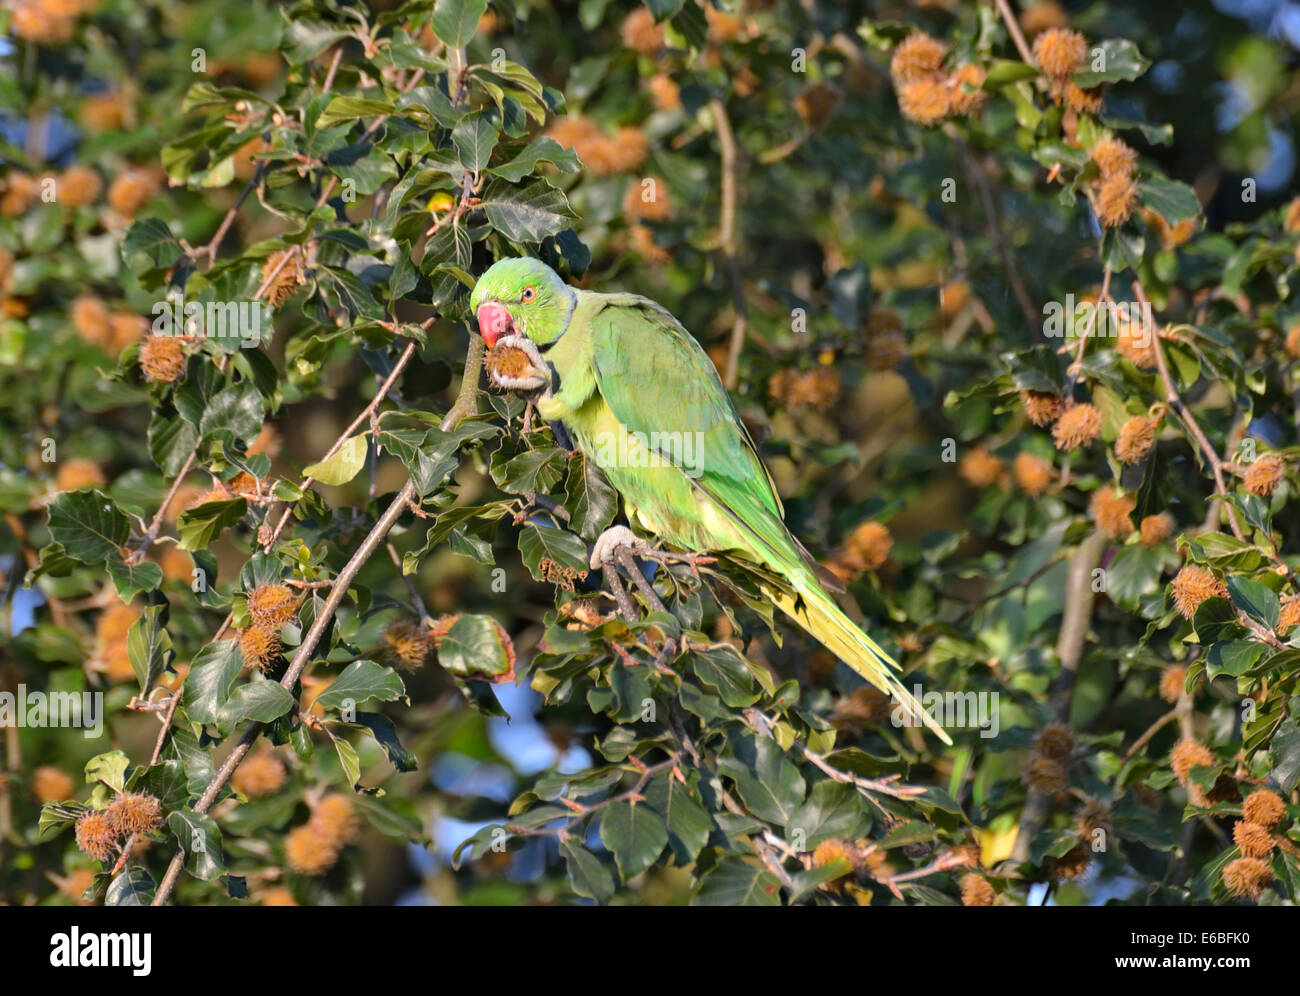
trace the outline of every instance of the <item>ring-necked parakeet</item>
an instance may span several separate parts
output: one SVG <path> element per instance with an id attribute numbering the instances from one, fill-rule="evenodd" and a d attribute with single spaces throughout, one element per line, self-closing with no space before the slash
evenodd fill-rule
<path id="1" fill-rule="evenodd" d="M 490 348 L 504 338 L 533 357 L 531 363 L 510 362 L 509 376 L 497 382 L 513 389 L 544 389 L 535 405 L 542 418 L 562 425 L 578 449 L 600 465 L 623 499 L 628 519 L 676 549 L 699 553 L 727 551 L 762 566 L 788 581 L 788 589 L 766 584 L 765 592 L 785 613 L 873 685 L 898 699 L 948 743 L 952 742 L 896 677 L 897 664 L 838 608 L 823 582 L 828 576 L 784 525 L 781 500 L 710 359 L 689 332 L 661 305 L 629 293 L 597 293 L 571 288 L 546 264 L 528 257 L 498 261 L 479 278 L 470 300 L 482 335 Z"/>

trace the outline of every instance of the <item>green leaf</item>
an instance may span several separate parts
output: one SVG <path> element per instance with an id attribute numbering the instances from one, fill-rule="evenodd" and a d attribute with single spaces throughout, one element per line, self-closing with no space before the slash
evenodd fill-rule
<path id="1" fill-rule="evenodd" d="M 285 714 L 293 707 L 294 699 L 291 693 L 277 682 L 266 679 L 255 673 L 249 681 L 238 686 L 220 707 L 217 727 L 224 731 L 232 730 L 241 723 L 249 720 L 268 723 Z"/>
<path id="2" fill-rule="evenodd" d="M 1238 677 L 1246 673 L 1258 660 L 1266 649 L 1265 644 L 1247 640 L 1232 640 L 1212 645 L 1207 655 L 1207 674 L 1210 680 L 1222 674 Z"/>
<path id="3" fill-rule="evenodd" d="M 466 117 L 453 130 L 452 139 L 458 153 L 461 166 L 470 173 L 480 173 L 488 164 L 499 137 L 499 132 L 486 113 L 480 113 Z"/>
<path id="4" fill-rule="evenodd" d="M 393 113 L 395 109 L 394 105 L 385 101 L 342 95 L 334 97 L 316 121 L 316 129 L 324 129 L 341 122 L 350 122 L 359 119 L 367 119 Z"/>
<path id="5" fill-rule="evenodd" d="M 588 572 L 587 547 L 580 538 L 567 531 L 542 525 L 530 519 L 519 533 L 519 547 L 522 559 L 534 578 L 540 581 L 547 580 L 552 576 L 542 569 L 542 561 L 548 561 L 562 568 L 568 568 L 578 577 L 585 577 Z"/>
<path id="6" fill-rule="evenodd" d="M 593 461 L 588 460 L 584 454 L 579 453 L 569 463 L 566 483 L 564 507 L 570 514 L 570 527 L 586 540 L 594 541 L 604 529 L 608 527 L 617 513 L 617 493 L 609 483 L 600 467 Z"/>
<path id="7" fill-rule="evenodd" d="M 117 792 L 125 791 L 125 774 L 130 762 L 126 755 L 120 749 L 95 756 L 86 763 L 84 770 L 85 782 L 90 785 L 100 781 Z"/>
<path id="8" fill-rule="evenodd" d="M 801 844 L 804 849 L 812 849 L 825 840 L 836 838 L 854 838 L 865 832 L 870 822 L 863 813 L 861 797 L 854 786 L 841 782 L 828 779 L 815 783 L 808 798 L 792 815 L 786 826 L 786 836 L 788 840 L 798 832 L 802 832 Z"/>
<path id="9" fill-rule="evenodd" d="M 534 172 L 538 164 L 544 162 L 551 163 L 564 172 L 576 172 L 580 167 L 578 157 L 572 149 L 567 149 L 548 136 L 541 136 L 533 141 L 507 163 L 492 168 L 487 171 L 512 183 L 517 183 L 526 176 Z"/>
<path id="10" fill-rule="evenodd" d="M 182 513 L 178 519 L 177 526 L 180 536 L 179 548 L 186 551 L 196 551 L 206 549 L 226 528 L 240 522 L 247 510 L 247 502 L 243 497 L 210 501 Z"/>
<path id="11" fill-rule="evenodd" d="M 1085 61 L 1088 69 L 1074 73 L 1072 79 L 1075 84 L 1085 89 L 1094 87 L 1100 84 L 1136 80 L 1151 64 L 1143 57 L 1135 44 L 1127 39 L 1109 39 L 1097 45 L 1090 46 Z"/>
<path id="12" fill-rule="evenodd" d="M 148 605 L 138 620 L 131 625 L 127 637 L 127 646 L 130 662 L 139 682 L 142 696 L 147 693 L 174 655 L 170 636 L 162 626 L 160 618 L 166 610 L 166 605 Z"/>
<path id="13" fill-rule="evenodd" d="M 160 565 L 147 561 L 129 565 L 121 556 L 113 555 L 106 560 L 106 568 L 120 599 L 128 604 L 138 593 L 156 590 L 162 582 L 163 575 Z"/>
<path id="14" fill-rule="evenodd" d="M 192 875 L 204 881 L 212 881 L 225 872 L 220 829 L 213 819 L 205 814 L 200 814 L 188 809 L 172 811 L 168 819 L 168 825 L 185 855 L 185 869 Z"/>
<path id="15" fill-rule="evenodd" d="M 669 841 L 668 831 L 663 818 L 648 805 L 627 800 L 611 804 L 604 810 L 600 827 L 600 839 L 614 855 L 621 878 L 625 883 L 652 866 Z"/>
<path id="16" fill-rule="evenodd" d="M 753 677 L 745 660 L 731 647 L 723 645 L 695 652 L 690 655 L 691 666 L 697 676 L 706 684 L 718 692 L 724 703 L 733 708 L 743 708 L 751 705 L 759 699 L 761 691 L 755 690 Z"/>
<path id="17" fill-rule="evenodd" d="M 134 864 L 129 864 L 112 879 L 105 894 L 105 905 L 114 907 L 129 906 L 147 907 L 151 905 L 156 887 L 156 883 L 145 868 Z"/>
<path id="18" fill-rule="evenodd" d="M 243 664 L 237 640 L 227 639 L 208 644 L 195 656 L 183 686 L 183 702 L 187 715 L 191 721 L 202 724 L 216 724 L 220 718 L 222 708 L 230 695 Z"/>
<path id="19" fill-rule="evenodd" d="M 1281 723 L 1269 746 L 1269 753 L 1273 763 L 1273 773 L 1283 793 L 1289 795 L 1300 782 L 1300 728 L 1294 719 L 1289 717 Z"/>
<path id="20" fill-rule="evenodd" d="M 768 738 L 759 739 L 750 734 L 734 734 L 729 742 L 726 752 L 719 757 L 718 770 L 732 779 L 746 807 L 756 816 L 771 823 L 786 825 L 803 802 L 806 788 L 805 781 L 795 766 L 787 760 L 775 740 Z"/>
<path id="21" fill-rule="evenodd" d="M 769 871 L 753 862 L 730 856 L 722 858 L 714 868 L 702 880 L 699 890 L 691 901 L 693 906 L 757 906 L 774 907 L 780 905 L 780 883 Z"/>
<path id="22" fill-rule="evenodd" d="M 219 430 L 229 430 L 237 439 L 250 440 L 260 432 L 263 424 L 265 404 L 261 394 L 251 382 L 243 381 L 220 390 L 208 403 L 197 425 L 202 436 L 207 436 Z"/>
<path id="23" fill-rule="evenodd" d="M 1142 202 L 1162 217 L 1170 226 L 1198 217 L 1202 211 L 1194 189 L 1184 183 L 1161 177 L 1151 177 L 1139 184 L 1139 189 Z"/>
<path id="24" fill-rule="evenodd" d="M 347 726 L 363 731 L 372 737 L 381 748 L 389 760 L 399 772 L 407 772 L 418 770 L 418 758 L 401 744 L 393 721 L 383 713 L 356 712 L 354 723 L 333 722 L 333 726 Z"/>
<path id="25" fill-rule="evenodd" d="M 371 660 L 360 660 L 349 664 L 331 684 L 317 697 L 316 702 L 326 709 L 342 709 L 350 705 L 352 708 L 369 701 L 387 702 L 405 698 L 405 684 L 392 668 L 382 666 Z"/>
<path id="26" fill-rule="evenodd" d="M 1248 578 L 1230 575 L 1227 579 L 1227 586 L 1233 605 L 1254 620 L 1272 630 L 1277 626 L 1280 609 L 1278 597 L 1272 590 L 1263 585 Z"/>
<path id="27" fill-rule="evenodd" d="M 435 34 L 449 48 L 454 49 L 463 48 L 474 36 L 477 30 L 478 21 L 486 11 L 488 0 L 437 0 L 433 11 L 432 24 Z"/>
<path id="28" fill-rule="evenodd" d="M 512 642 L 499 623 L 488 615 L 461 614 L 438 643 L 438 659 L 443 668 L 461 680 L 486 680 L 495 683 L 514 679 L 515 655 Z"/>
<path id="29" fill-rule="evenodd" d="M 303 469 L 303 475 L 326 485 L 339 486 L 352 480 L 364 467 L 367 454 L 367 433 L 363 433 L 350 438 L 331 456 L 325 460 L 308 466 Z"/>
<path id="30" fill-rule="evenodd" d="M 60 493 L 50 508 L 49 529 L 54 540 L 62 545 L 67 555 L 83 563 L 92 564 L 102 562 L 111 555 L 119 554 L 130 535 L 130 520 L 101 490 L 84 490 Z"/>
<path id="31" fill-rule="evenodd" d="M 172 233 L 166 222 L 158 218 L 144 218 L 134 221 L 123 238 L 121 250 L 123 259 L 134 269 L 138 263 L 132 257 L 141 256 L 156 268 L 170 268 L 184 253 L 184 248 Z"/>
<path id="32" fill-rule="evenodd" d="M 559 851 L 566 864 L 566 876 L 570 889 L 577 895 L 603 902 L 613 895 L 615 888 L 614 877 L 606 866 L 590 851 L 570 837 L 560 842 Z"/>
<path id="33" fill-rule="evenodd" d="M 499 178 L 489 183 L 482 196 L 481 206 L 492 226 L 508 238 L 517 242 L 539 242 L 548 235 L 554 235 L 567 228 L 576 216 L 570 207 L 564 193 L 544 180 L 539 179 L 521 188 Z"/>
<path id="34" fill-rule="evenodd" d="M 685 866 L 693 864 L 708 841 L 712 823 L 708 812 L 689 787 L 678 780 L 672 773 L 668 772 L 655 777 L 646 790 L 646 801 L 663 817 L 668 833 L 668 840 L 678 865 Z"/>

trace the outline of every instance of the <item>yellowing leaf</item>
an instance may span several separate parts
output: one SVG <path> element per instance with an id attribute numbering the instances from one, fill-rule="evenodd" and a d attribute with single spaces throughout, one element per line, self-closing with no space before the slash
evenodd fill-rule
<path id="1" fill-rule="evenodd" d="M 364 465 L 367 451 L 367 432 L 348 439 L 331 457 L 303 469 L 305 475 L 322 484 L 336 486 L 347 483 L 356 476 Z"/>

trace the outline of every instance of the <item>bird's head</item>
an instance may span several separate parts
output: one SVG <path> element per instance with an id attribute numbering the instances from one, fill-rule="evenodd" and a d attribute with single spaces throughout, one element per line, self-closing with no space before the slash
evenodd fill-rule
<path id="1" fill-rule="evenodd" d="M 504 335 L 523 334 L 541 347 L 552 343 L 566 330 L 576 299 L 575 292 L 546 264 L 536 259 L 521 257 L 498 261 L 481 275 L 472 293 L 470 305 L 477 318 L 480 332 L 490 348 Z"/>

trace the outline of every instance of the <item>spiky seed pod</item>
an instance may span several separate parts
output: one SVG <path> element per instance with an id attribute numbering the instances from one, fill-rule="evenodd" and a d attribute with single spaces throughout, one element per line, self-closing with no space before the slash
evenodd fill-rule
<path id="1" fill-rule="evenodd" d="M 1159 694 L 1166 701 L 1172 704 L 1179 700 L 1186 686 L 1187 667 L 1180 665 L 1171 665 L 1162 671 L 1159 682 Z"/>
<path id="2" fill-rule="evenodd" d="M 23 215 L 36 197 L 39 189 L 38 181 L 30 175 L 19 172 L 11 172 L 0 187 L 0 215 L 13 218 Z"/>
<path id="3" fill-rule="evenodd" d="M 1222 879 L 1225 886 L 1232 895 L 1258 899 L 1264 890 L 1273 880 L 1274 876 L 1270 864 L 1257 858 L 1243 857 L 1230 862 L 1223 870 Z"/>
<path id="4" fill-rule="evenodd" d="M 896 85 L 931 77 L 941 72 L 943 63 L 947 53 L 947 46 L 924 32 L 917 31 L 910 34 L 895 50 L 891 59 L 890 72 Z"/>
<path id="5" fill-rule="evenodd" d="M 644 7 L 637 7 L 623 21 L 620 27 L 620 36 L 624 46 L 646 56 L 655 56 L 664 46 L 664 37 L 662 28 L 656 23 L 650 10 Z"/>
<path id="6" fill-rule="evenodd" d="M 983 446 L 972 449 L 964 455 L 959 464 L 959 472 L 964 479 L 974 487 L 979 488 L 987 487 L 997 482 L 1005 473 L 1005 462 L 993 455 Z"/>
<path id="7" fill-rule="evenodd" d="M 931 78 L 922 78 L 899 84 L 897 91 L 899 108 L 904 117 L 926 126 L 932 126 L 942 121 L 952 111 L 952 95 L 944 80 Z"/>
<path id="8" fill-rule="evenodd" d="M 630 224 L 642 220 L 661 221 L 669 217 L 673 208 L 670 190 L 666 182 L 660 178 L 641 177 L 631 179 L 626 191 L 623 202 L 624 217 Z"/>
<path id="9" fill-rule="evenodd" d="M 119 214 L 132 218 L 159 190 L 159 185 L 156 175 L 150 170 L 132 169 L 119 174 L 111 183 L 108 192 L 108 201 L 111 208 Z"/>
<path id="10" fill-rule="evenodd" d="M 1242 476 L 1243 484 L 1250 493 L 1263 497 L 1270 497 L 1283 478 L 1285 471 L 1285 459 L 1280 453 L 1267 453 L 1260 456 L 1249 465 Z"/>
<path id="11" fill-rule="evenodd" d="M 280 655 L 281 646 L 278 632 L 262 626 L 254 625 L 240 631 L 240 646 L 245 666 L 255 667 L 264 673 L 269 672 Z"/>
<path id="12" fill-rule="evenodd" d="M 658 72 L 648 80 L 648 85 L 652 99 L 657 109 L 663 111 L 675 111 L 681 109 L 680 88 L 667 72 Z"/>
<path id="13" fill-rule="evenodd" d="M 266 299 L 273 309 L 280 309 L 297 291 L 306 282 L 301 259 L 296 247 L 288 247 L 269 255 L 262 266 L 262 276 L 263 282 L 270 280 L 266 293 Z"/>
<path id="14" fill-rule="evenodd" d="M 1032 454 L 1021 452 L 1014 460 L 1012 470 L 1017 485 L 1029 496 L 1038 497 L 1046 492 L 1051 483 L 1053 474 L 1051 466 L 1048 462 Z"/>
<path id="15" fill-rule="evenodd" d="M 1133 530 L 1131 515 L 1136 505 L 1135 499 L 1130 495 L 1118 495 L 1114 488 L 1108 486 L 1098 489 L 1093 495 L 1090 502 L 1090 513 L 1098 528 L 1108 537 L 1113 540 L 1124 540 Z"/>
<path id="16" fill-rule="evenodd" d="M 1064 403 L 1059 395 L 1050 392 L 1028 391 L 1021 391 L 1019 395 L 1021 404 L 1031 422 L 1036 426 L 1043 427 L 1050 425 L 1057 420 L 1065 409 Z"/>
<path id="17" fill-rule="evenodd" d="M 879 726 L 889 722 L 893 707 L 893 701 L 888 695 L 870 686 L 865 685 L 836 700 L 828 720 L 838 730 L 856 736 L 869 726 Z"/>
<path id="18" fill-rule="evenodd" d="M 1064 93 L 1064 101 L 1067 107 L 1079 113 L 1085 113 L 1094 115 L 1100 113 L 1103 105 L 1103 90 L 1101 86 L 1085 89 L 1072 82 L 1068 82 L 1065 86 Z"/>
<path id="19" fill-rule="evenodd" d="M 1252 822 L 1244 820 L 1238 820 L 1234 823 L 1233 832 L 1233 839 L 1243 856 L 1251 858 L 1265 858 L 1272 853 L 1276 844 L 1275 840 L 1268 830 L 1261 826 Z"/>
<path id="20" fill-rule="evenodd" d="M 1031 759 L 1024 772 L 1023 780 L 1030 789 L 1047 795 L 1055 795 L 1064 791 L 1068 786 L 1068 767 L 1059 760 L 1047 757 L 1036 757 Z"/>
<path id="21" fill-rule="evenodd" d="M 846 877 L 851 874 L 856 861 L 856 850 L 851 842 L 834 838 L 822 842 L 814 849 L 812 859 L 814 867 L 823 867 L 832 863 L 837 860 L 842 859 L 848 863 L 850 867 L 839 878 Z"/>
<path id="22" fill-rule="evenodd" d="M 1076 404 L 1064 411 L 1053 426 L 1053 438 L 1057 449 L 1070 450 L 1090 445 L 1099 437 L 1102 425 L 1101 413 L 1092 405 L 1086 402 Z"/>
<path id="23" fill-rule="evenodd" d="M 79 817 L 75 825 L 75 839 L 77 847 L 85 854 L 93 860 L 105 863 L 112 859 L 117 849 L 118 832 L 109 818 L 104 812 L 91 810 Z"/>
<path id="24" fill-rule="evenodd" d="M 865 325 L 865 356 L 868 367 L 875 371 L 891 370 L 907 356 L 907 341 L 904 323 L 899 313 L 887 308 L 878 308 L 870 313 Z"/>
<path id="25" fill-rule="evenodd" d="M 262 482 L 251 474 L 247 472 L 241 471 L 226 484 L 228 490 L 233 494 L 248 497 L 255 497 L 261 492 Z"/>
<path id="26" fill-rule="evenodd" d="M 339 846 L 354 841 L 360 832 L 360 822 L 353 803 L 345 796 L 338 793 L 330 793 L 320 800 L 313 812 L 311 820 L 326 837 L 335 841 Z"/>
<path id="27" fill-rule="evenodd" d="M 308 876 L 318 876 L 324 874 L 337 862 L 339 855 L 339 847 L 337 841 L 330 837 L 311 821 L 306 824 L 292 829 L 285 838 L 286 859 L 293 870 Z"/>
<path id="28" fill-rule="evenodd" d="M 1110 137 L 1099 142 L 1092 149 L 1091 157 L 1098 167 L 1102 180 L 1114 176 L 1130 177 L 1136 169 L 1136 151 L 1121 140 Z"/>
<path id="29" fill-rule="evenodd" d="M 1118 227 L 1128 220 L 1137 204 L 1138 196 L 1137 184 L 1130 175 L 1116 174 L 1102 179 L 1095 196 L 1094 204 L 1098 220 L 1103 227 L 1110 228 Z"/>
<path id="30" fill-rule="evenodd" d="M 293 907 L 299 905 L 290 890 L 281 886 L 276 886 L 266 890 L 261 896 L 261 905 L 269 907 Z"/>
<path id="31" fill-rule="evenodd" d="M 1085 843 L 1080 843 L 1060 857 L 1052 858 L 1049 863 L 1051 872 L 1057 880 L 1070 881 L 1075 881 L 1084 877 L 1093 864 L 1093 853 L 1089 845 Z"/>
<path id="32" fill-rule="evenodd" d="M 969 115 L 980 110 L 989 95 L 982 89 L 987 74 L 981 65 L 969 62 L 960 65 L 950 76 L 948 81 L 952 111 L 957 114 Z"/>
<path id="33" fill-rule="evenodd" d="M 229 500 L 232 496 L 223 484 L 217 481 L 214 486 L 206 490 L 198 490 L 190 504 L 186 506 L 187 510 L 194 509 L 209 503 Z"/>
<path id="34" fill-rule="evenodd" d="M 968 907 L 984 907 L 993 906 L 996 901 L 996 892 L 992 885 L 981 874 L 971 872 L 962 877 L 960 889 L 962 905 Z"/>
<path id="35" fill-rule="evenodd" d="M 1113 823 L 1109 809 L 1098 800 L 1093 798 L 1088 798 L 1076 815 L 1076 826 L 1079 836 L 1085 843 L 1090 842 L 1095 832 L 1100 829 L 1108 839 L 1113 832 Z"/>
<path id="36" fill-rule="evenodd" d="M 1181 740 L 1171 752 L 1171 767 L 1181 785 L 1187 786 L 1190 773 L 1195 767 L 1215 767 L 1215 757 L 1208 747 L 1194 740 Z"/>
<path id="37" fill-rule="evenodd" d="M 1208 569 L 1192 564 L 1187 564 L 1182 567 L 1171 583 L 1171 590 L 1176 607 L 1185 618 L 1190 619 L 1201 604 L 1211 597 L 1226 596 L 1227 592 L 1226 587 Z"/>
<path id="38" fill-rule="evenodd" d="M 842 99 L 842 91 L 831 83 L 815 82 L 803 88 L 793 99 L 793 109 L 811 130 L 819 130 L 831 116 Z"/>
<path id="39" fill-rule="evenodd" d="M 1064 80 L 1080 69 L 1086 56 L 1087 44 L 1085 37 L 1077 32 L 1063 28 L 1048 28 L 1036 38 L 1033 48 L 1034 57 L 1044 75 L 1055 80 Z"/>
<path id="40" fill-rule="evenodd" d="M 1249 794 L 1243 802 L 1243 816 L 1247 820 L 1268 829 L 1280 822 L 1286 815 L 1286 805 L 1277 793 L 1268 789 L 1257 789 Z"/>
<path id="41" fill-rule="evenodd" d="M 117 795 L 105 810 L 105 814 L 116 831 L 122 835 L 151 832 L 163 824 L 163 813 L 161 802 L 155 797 L 147 793 L 123 792 Z"/>
<path id="42" fill-rule="evenodd" d="M 1034 744 L 1034 753 L 1041 757 L 1068 760 L 1074 751 L 1075 743 L 1074 735 L 1068 726 L 1058 723 L 1050 723 L 1042 728 L 1035 737 Z"/>
<path id="43" fill-rule="evenodd" d="M 42 802 L 56 802 L 71 799 L 75 791 L 75 783 L 71 776 L 58 768 L 50 765 L 42 765 L 35 769 L 32 780 L 32 790 L 37 799 Z"/>
<path id="44" fill-rule="evenodd" d="M 1281 604 L 1278 624 L 1276 629 L 1279 634 L 1285 633 L 1293 627 L 1300 623 L 1300 595 L 1294 595 L 1283 598 Z"/>
<path id="45" fill-rule="evenodd" d="M 91 168 L 79 165 L 71 167 L 60 175 L 56 183 L 57 201 L 68 207 L 79 207 L 94 203 L 98 198 L 102 190 L 102 183 L 97 173 Z"/>
<path id="46" fill-rule="evenodd" d="M 106 345 L 111 337 L 111 331 L 108 309 L 102 300 L 91 296 L 80 296 L 72 302 L 69 312 L 75 330 L 82 339 L 94 345 Z"/>
<path id="47" fill-rule="evenodd" d="M 248 613 L 256 626 L 276 629 L 292 620 L 297 612 L 298 604 L 298 597 L 289 586 L 277 583 L 260 585 L 247 594 Z"/>
<path id="48" fill-rule="evenodd" d="M 287 777 L 284 765 L 271 750 L 263 750 L 247 757 L 231 776 L 231 785 L 239 793 L 249 799 L 259 798 L 275 794 L 284 786 Z"/>
<path id="49" fill-rule="evenodd" d="M 868 521 L 855 528 L 846 539 L 845 552 L 851 566 L 861 571 L 869 571 L 876 570 L 888 560 L 893 541 L 890 532 L 886 526 L 878 522 Z"/>
<path id="50" fill-rule="evenodd" d="M 1142 416 L 1134 416 L 1125 421 L 1116 440 L 1115 449 L 1117 458 L 1125 465 L 1132 465 L 1141 461 L 1153 446 L 1160 423 L 1159 419 Z"/>
<path id="51" fill-rule="evenodd" d="M 1141 322 L 1121 322 L 1116 325 L 1114 345 L 1117 353 L 1126 358 L 1140 369 L 1149 370 L 1157 367 L 1156 350 L 1156 332 Z"/>
<path id="52" fill-rule="evenodd" d="M 1175 521 L 1170 513 L 1163 512 L 1144 517 L 1139 525 L 1140 541 L 1144 546 L 1153 547 L 1167 540 L 1173 533 L 1176 527 Z"/>
<path id="53" fill-rule="evenodd" d="M 59 491 L 73 491 L 88 487 L 101 488 L 106 485 L 106 479 L 102 471 L 94 461 L 81 458 L 76 458 L 61 462 L 56 477 L 56 483 Z"/>
<path id="54" fill-rule="evenodd" d="M 185 346 L 179 337 L 152 335 L 145 338 L 140 350 L 138 360 L 146 378 L 154 383 L 175 383 L 184 372 L 186 359 Z"/>
<path id="55" fill-rule="evenodd" d="M 425 665 L 433 648 L 433 639 L 428 627 L 418 622 L 401 620 L 393 623 L 386 628 L 382 637 L 384 656 L 398 666 L 409 671 L 413 671 Z"/>

